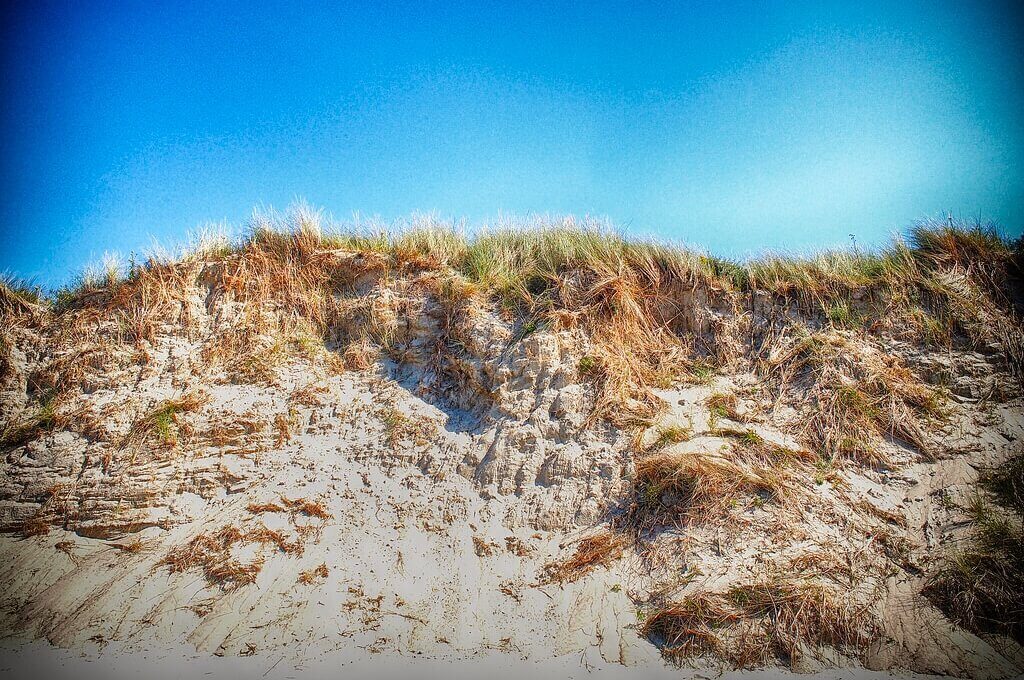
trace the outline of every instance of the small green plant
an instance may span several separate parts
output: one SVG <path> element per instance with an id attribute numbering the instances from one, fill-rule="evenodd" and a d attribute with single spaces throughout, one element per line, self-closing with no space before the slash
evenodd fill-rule
<path id="1" fill-rule="evenodd" d="M 154 414 L 153 421 L 153 427 L 158 439 L 166 445 L 173 445 L 177 443 L 177 425 L 175 417 L 176 411 L 172 408 L 166 407 Z"/>
<path id="2" fill-rule="evenodd" d="M 36 438 L 41 434 L 53 430 L 58 424 L 58 417 L 56 411 L 56 401 L 54 395 L 48 395 L 40 403 L 37 408 L 29 412 L 25 417 L 12 419 L 0 432 L 0 448 L 8 448 L 24 445 Z"/>
<path id="3" fill-rule="evenodd" d="M 826 316 L 833 327 L 841 329 L 852 329 L 862 326 L 864 321 L 863 317 L 854 311 L 849 301 L 845 300 L 839 300 L 825 307 L 825 312 Z"/>
<path id="4" fill-rule="evenodd" d="M 542 328 L 541 322 L 534 318 L 530 318 L 522 323 L 514 336 L 513 342 L 516 343 L 520 342 Z"/>
<path id="5" fill-rule="evenodd" d="M 833 470 L 834 464 L 834 460 L 830 457 L 826 455 L 821 455 L 815 461 L 815 470 L 814 481 L 816 485 L 820 485 L 824 484 Z"/>
<path id="6" fill-rule="evenodd" d="M 752 430 L 745 430 L 739 438 L 742 443 L 751 446 L 759 446 L 764 444 L 764 439 L 756 432 Z"/>
<path id="7" fill-rule="evenodd" d="M 712 418 L 717 419 L 723 419 L 730 418 L 734 412 L 735 398 L 731 395 L 720 393 L 715 393 L 710 396 L 707 401 L 707 405 Z"/>
<path id="8" fill-rule="evenodd" d="M 698 361 L 690 365 L 688 369 L 689 376 L 692 382 L 705 385 L 713 383 L 717 370 L 716 367 L 705 361 Z"/>
<path id="9" fill-rule="evenodd" d="M 585 376 L 593 374 L 597 368 L 597 361 L 593 356 L 586 355 L 581 358 L 578 365 L 578 373 Z"/>
<path id="10" fill-rule="evenodd" d="M 188 412 L 196 411 L 206 403 L 208 397 L 199 393 L 188 393 L 178 398 L 166 399 L 136 422 L 122 441 L 122 448 L 151 439 L 155 439 L 164 446 L 170 447 L 177 446 L 183 426 L 178 415 Z"/>
<path id="11" fill-rule="evenodd" d="M 649 448 L 651 450 L 658 450 L 674 444 L 686 441 L 691 437 L 691 432 L 687 427 L 680 425 L 673 425 L 662 428 L 660 428 L 654 441 Z"/>

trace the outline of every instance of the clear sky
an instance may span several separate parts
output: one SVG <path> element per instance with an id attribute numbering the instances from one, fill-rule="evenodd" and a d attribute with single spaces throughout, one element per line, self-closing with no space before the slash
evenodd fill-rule
<path id="1" fill-rule="evenodd" d="M 568 213 L 606 216 L 632 233 L 680 239 L 735 258 L 767 249 L 805 249 L 846 244 L 852 232 L 860 244 L 874 245 L 923 216 L 994 218 L 1011 235 L 1024 227 L 1024 28 L 1014 2 L 927 2 L 441 3 L 206 2 L 8 2 L 0 23 L 3 76 L 0 230 L 0 268 L 55 286 L 105 251 L 143 251 L 155 238 L 171 244 L 205 221 L 241 223 L 257 204 L 285 207 L 299 196 L 343 219 L 355 212 L 391 219 L 422 210 L 481 223 L 499 214 Z"/>

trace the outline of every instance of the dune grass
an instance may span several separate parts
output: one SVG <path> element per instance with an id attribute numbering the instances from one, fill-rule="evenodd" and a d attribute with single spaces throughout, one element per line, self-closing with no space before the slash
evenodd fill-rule
<path id="1" fill-rule="evenodd" d="M 13 414 L 4 422 L 0 422 L 0 450 L 4 450 L 24 444 L 44 433 L 66 424 L 67 419 L 58 414 L 56 400 L 53 396 L 47 396 L 34 408 L 30 408 L 20 414 Z"/>
<path id="2" fill-rule="evenodd" d="M 826 645 L 858 656 L 878 635 L 880 628 L 875 618 L 840 589 L 781 575 L 773 575 L 734 586 L 725 593 L 697 593 L 681 600 L 655 606 L 643 622 L 642 632 L 659 645 L 666 657 L 678 661 L 713 654 L 739 668 L 759 667 L 775 658 L 789 664 Z"/>
<path id="3" fill-rule="evenodd" d="M 806 464 L 805 453 L 789 451 L 773 445 L 751 433 L 747 436 L 738 436 L 735 442 L 719 451 L 678 451 L 669 449 L 644 455 L 637 460 L 634 484 L 635 493 L 630 511 L 630 523 L 634 530 L 644 531 L 662 525 L 669 525 L 678 521 L 702 520 L 727 510 L 732 504 L 745 497 L 756 499 L 758 503 L 768 502 L 785 503 L 799 494 L 799 479 L 807 476 L 805 472 L 797 472 Z"/>
<path id="4" fill-rule="evenodd" d="M 782 387 L 796 383 L 804 388 L 804 401 L 815 405 L 806 426 L 807 437 L 818 451 L 830 458 L 853 459 L 866 464 L 885 464 L 889 463 L 871 444 L 885 435 L 897 439 L 926 455 L 930 454 L 930 446 L 924 434 L 922 419 L 941 414 L 941 398 L 936 390 L 924 384 L 904 365 L 894 357 L 856 347 L 844 336 L 828 332 L 812 332 L 798 326 L 792 337 L 778 340 L 762 363 L 762 368 L 769 380 Z"/>
<path id="5" fill-rule="evenodd" d="M 0 310 L 10 313 L 22 311 L 28 311 L 44 302 L 45 298 L 43 289 L 29 280 L 23 279 L 8 273 L 0 274 Z"/>
<path id="6" fill-rule="evenodd" d="M 764 291 L 835 304 L 834 315 L 845 320 L 844 305 L 852 291 L 885 290 L 894 296 L 912 286 L 935 293 L 944 287 L 929 274 L 952 267 L 997 280 L 1015 251 L 990 225 L 927 222 L 911 230 L 908 243 L 901 240 L 875 254 L 856 250 L 828 251 L 805 257 L 770 254 L 737 264 L 669 243 L 629 239 L 601 221 L 574 218 L 506 221 L 472 234 L 455 224 L 417 217 L 392 231 L 379 224 L 334 225 L 320 212 L 301 205 L 284 214 L 255 213 L 242 237 L 232 241 L 222 233 L 204 234 L 175 256 L 160 250 L 143 261 L 126 264 L 116 255 L 106 255 L 100 264 L 88 267 L 73 284 L 58 291 L 53 298 L 62 306 L 72 306 L 91 295 L 106 293 L 108 301 L 127 303 L 133 294 L 150 294 L 152 304 L 160 301 L 154 289 L 139 285 L 147 278 L 170 284 L 168 266 L 180 272 L 186 263 L 228 261 L 233 265 L 224 281 L 235 294 L 288 301 L 314 322 L 322 322 L 316 294 L 344 281 L 353 263 L 333 258 L 339 251 L 367 255 L 361 266 L 392 271 L 414 269 L 450 269 L 485 293 L 522 312 L 558 305 L 573 307 L 598 295 L 608 286 L 627 281 L 639 288 L 630 292 L 661 292 L 674 285 L 692 286 L 703 284 L 739 291 Z M 8 277 L 0 284 L 5 296 L 39 302 L 43 294 L 29 284 Z M 567 273 L 583 274 L 590 284 L 585 290 L 567 284 Z M 614 285 L 615 294 L 628 292 Z"/>
<path id="7" fill-rule="evenodd" d="M 392 229 L 373 221 L 337 226 L 321 212 L 300 204 L 286 213 L 255 213 L 242 237 L 231 239 L 214 229 L 176 253 L 157 252 L 140 262 L 108 257 L 48 301 L 68 336 L 95 340 L 103 318 L 115 323 L 117 339 L 126 343 L 152 342 L 161 327 L 197 332 L 193 300 L 201 295 L 209 306 L 222 300 L 241 304 L 242 313 L 224 319 L 203 351 L 210 364 L 220 364 L 234 381 L 272 383 L 280 364 L 298 352 L 362 370 L 384 356 L 400 362 L 409 348 L 408 297 L 366 292 L 375 281 L 399 289 L 417 284 L 449 311 L 447 340 L 439 345 L 438 366 L 459 377 L 459 321 L 473 305 L 492 305 L 525 335 L 532 329 L 583 328 L 593 345 L 579 365 L 582 377 L 599 388 L 595 412 L 621 426 L 646 422 L 657 406 L 650 390 L 681 380 L 708 381 L 742 342 L 743 310 L 766 293 L 775 305 L 796 305 L 813 324 L 834 329 L 879 332 L 935 343 L 995 341 L 1004 345 L 1013 365 L 1024 368 L 1024 347 L 1005 293 L 1017 252 L 988 225 L 926 222 L 879 252 L 831 251 L 805 257 L 768 255 L 745 262 L 732 262 L 673 244 L 630 239 L 601 221 L 574 218 L 504 221 L 470 234 L 463 226 L 418 215 Z M 734 329 L 705 309 L 712 303 L 734 309 Z M 25 285 L 6 282 L 0 301 L 25 298 Z M 321 348 L 330 341 L 342 346 L 329 356 Z M 758 330 L 762 344 L 777 327 Z M 917 445 L 915 432 L 901 433 Z"/>

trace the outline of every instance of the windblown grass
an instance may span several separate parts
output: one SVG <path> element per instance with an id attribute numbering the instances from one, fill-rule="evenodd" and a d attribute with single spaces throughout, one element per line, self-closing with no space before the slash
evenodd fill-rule
<path id="1" fill-rule="evenodd" d="M 859 605 L 845 592 L 818 583 L 779 576 L 733 587 L 725 595 L 703 593 L 657 607 L 644 621 L 643 632 L 661 646 L 664 655 L 677 661 L 712 654 L 740 668 L 755 666 L 777 659 L 790 663 L 825 646 L 858 655 L 880 634 L 877 621 L 866 606 Z"/>
<path id="2" fill-rule="evenodd" d="M 42 288 L 34 284 L 31 280 L 26 280 L 7 273 L 0 275 L 0 311 L 9 314 L 31 313 L 35 311 L 39 311 L 45 300 Z"/>
<path id="3" fill-rule="evenodd" d="M 67 419 L 62 415 L 58 413 L 56 399 L 52 396 L 47 396 L 39 405 L 20 414 L 11 414 L 10 418 L 0 426 L 0 450 L 23 445 L 44 433 L 67 424 Z"/>

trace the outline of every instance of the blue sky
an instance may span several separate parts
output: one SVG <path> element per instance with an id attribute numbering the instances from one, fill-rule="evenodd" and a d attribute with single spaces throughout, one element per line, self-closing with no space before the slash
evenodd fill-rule
<path id="1" fill-rule="evenodd" d="M 631 233 L 678 239 L 736 258 L 767 249 L 808 249 L 849 243 L 878 244 L 919 218 L 946 214 L 994 219 L 1011 235 L 1024 227 L 1024 50 L 1020 18 L 1012 3 L 874 2 L 500 3 L 237 3 L 35 2 L 3 10 L 2 202 L 0 206 L 0 268 L 56 286 L 105 251 L 145 251 L 154 238 L 172 244 L 206 221 L 240 224 L 258 203 L 283 208 L 299 196 L 343 219 L 355 212 L 391 219 L 422 210 L 481 223 L 500 214 L 569 213 L 608 217 Z"/>

